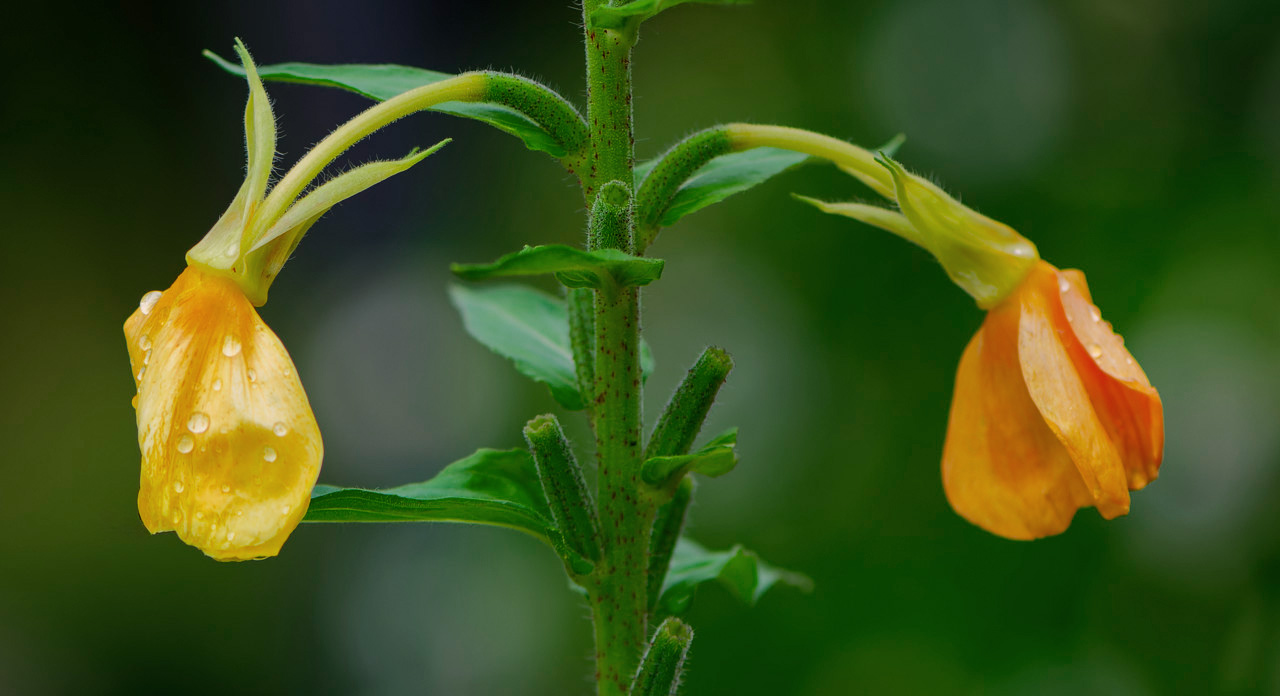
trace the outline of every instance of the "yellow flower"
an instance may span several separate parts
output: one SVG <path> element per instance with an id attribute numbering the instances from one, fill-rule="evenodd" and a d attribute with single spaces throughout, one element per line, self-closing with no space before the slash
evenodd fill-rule
<path id="1" fill-rule="evenodd" d="M 291 359 L 277 336 L 265 325 L 239 287 L 230 280 L 189 266 L 167 291 L 148 293 L 124 326 L 137 389 L 135 401 L 142 466 L 137 508 L 149 532 L 175 531 L 183 541 L 222 561 L 274 556 L 305 513 L 321 465 L 323 449 L 319 430 Z"/>
<path id="2" fill-rule="evenodd" d="M 273 556 L 304 516 L 321 466 L 323 448 L 319 430 L 294 366 L 284 347 L 253 307 L 265 303 L 269 286 L 306 231 L 334 204 L 422 160 L 445 143 L 397 161 L 376 162 L 357 167 L 299 197 L 326 164 L 367 133 L 421 106 L 413 101 L 448 100 L 462 86 L 465 96 L 475 91 L 474 78 L 445 81 L 404 97 L 369 109 L 327 137 L 267 191 L 275 152 L 275 123 L 270 104 L 247 49 L 237 42 L 251 92 L 245 115 L 248 173 L 231 205 L 199 243 L 187 253 L 188 267 L 167 291 L 147 293 L 124 326 L 137 392 L 134 402 L 142 460 L 138 506 L 144 524 L 150 532 L 175 531 L 183 541 L 222 561 Z"/>

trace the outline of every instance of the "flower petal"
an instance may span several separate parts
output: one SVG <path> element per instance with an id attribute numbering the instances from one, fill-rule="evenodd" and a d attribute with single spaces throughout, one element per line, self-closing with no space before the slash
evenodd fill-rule
<path id="1" fill-rule="evenodd" d="M 1143 371 L 1125 347 L 1122 337 L 1114 333 L 1092 301 L 1083 273 L 1072 270 L 1059 271 L 1058 290 L 1065 316 L 1072 330 L 1065 341 L 1095 409 L 1120 453 L 1131 490 L 1138 490 L 1156 478 L 1162 461 L 1164 434 L 1162 401 Z"/>
<path id="2" fill-rule="evenodd" d="M 1008 300 L 994 308 L 964 352 L 958 370 L 942 463 L 943 484 L 949 501 L 958 514 L 990 532 L 1013 539 L 1032 539 L 1064 532 L 1078 508 L 1094 503 L 1065 447 L 1046 424 L 1024 384 L 1018 354 L 1019 303 Z"/>
<path id="3" fill-rule="evenodd" d="M 1127 481 L 1120 454 L 1092 403 L 1089 394 L 1064 341 L 1073 339 L 1059 298 L 1059 277 L 1055 268 L 1040 261 L 1013 298 L 1021 308 L 1018 326 L 1018 356 L 1027 390 L 1044 420 L 1069 452 L 1102 517 L 1109 519 L 1128 513 L 1129 501 Z"/>
<path id="4" fill-rule="evenodd" d="M 220 560 L 238 560 L 275 555 L 305 513 L 324 453 L 317 425 L 288 353 L 233 281 L 188 267 L 159 299 L 151 292 L 124 326 L 139 395 L 135 399 L 142 464 L 138 505 L 143 522 L 152 533 L 174 530 L 185 542 Z"/>

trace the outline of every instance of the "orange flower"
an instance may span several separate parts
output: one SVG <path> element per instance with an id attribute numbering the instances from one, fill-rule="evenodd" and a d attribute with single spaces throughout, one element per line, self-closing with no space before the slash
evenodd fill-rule
<path id="1" fill-rule="evenodd" d="M 239 286 L 232 280 L 189 266 L 167 291 L 148 293 L 124 326 L 138 394 L 134 399 L 142 461 L 138 507 L 143 523 L 150 532 L 176 531 L 181 540 L 222 561 L 274 556 L 305 514 L 324 453 L 319 431 L 291 359 L 277 336 L 263 323 Z"/>
<path id="2" fill-rule="evenodd" d="M 1161 398 L 1093 303 L 1081 271 L 1061 271 L 1040 260 L 1018 287 L 994 307 L 964 352 L 958 371 L 942 465 L 944 487 L 952 508 L 971 522 L 995 534 L 1016 539 L 1031 539 L 1064 532 L 1079 507 L 1095 506 L 1106 520 L 1129 512 L 1129 490 L 1138 490 L 1157 477 L 1163 453 L 1163 419 Z"/>
<path id="3" fill-rule="evenodd" d="M 1094 505 L 1107 520 L 1129 512 L 1129 491 L 1142 488 L 1157 476 L 1163 454 L 1163 415 L 1161 398 L 1093 303 L 1081 271 L 1060 271 L 1040 259 L 1035 246 L 1008 226 L 969 209 L 930 182 L 906 171 L 895 160 L 835 141 L 819 140 L 818 155 L 825 155 L 899 205 L 898 211 L 857 203 L 832 203 L 801 197 L 826 212 L 851 217 L 892 232 L 930 251 L 957 285 L 966 290 L 989 315 L 965 351 L 959 367 L 942 464 L 944 486 L 951 505 L 961 516 L 993 533 L 1015 539 L 1031 539 L 1064 532 L 1078 508 Z M 761 144 L 812 143 L 792 131 L 768 127 L 737 127 L 749 135 L 760 132 Z"/>

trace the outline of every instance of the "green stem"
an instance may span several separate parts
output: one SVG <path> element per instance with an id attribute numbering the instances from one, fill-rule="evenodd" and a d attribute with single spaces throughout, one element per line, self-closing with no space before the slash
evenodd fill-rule
<path id="1" fill-rule="evenodd" d="M 597 489 L 603 556 L 589 589 L 595 627 L 597 688 L 599 696 L 626 696 L 646 641 L 648 544 L 654 509 L 639 495 L 641 458 L 641 374 L 639 362 L 639 289 L 629 286 L 615 293 L 597 292 L 595 302 L 595 381 L 593 409 L 598 463 Z M 589 243 L 592 248 L 612 248 L 634 253 L 634 224 L 630 214 L 634 163 L 630 62 L 632 37 L 613 31 L 593 28 L 590 16 L 603 0 L 583 0 L 586 45 L 588 124 L 590 139 L 587 161 L 580 174 L 591 217 Z M 597 200 L 597 193 L 606 182 L 618 190 Z"/>

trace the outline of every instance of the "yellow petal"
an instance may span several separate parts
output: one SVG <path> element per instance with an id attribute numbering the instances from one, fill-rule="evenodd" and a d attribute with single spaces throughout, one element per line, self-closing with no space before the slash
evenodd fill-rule
<path id="1" fill-rule="evenodd" d="M 185 542 L 222 561 L 274 556 L 304 515 L 322 462 L 323 447 L 315 420 L 289 354 L 233 281 L 188 267 L 164 294 L 149 293 L 124 326 L 138 394 L 135 400 L 142 464 L 138 505 L 143 522 L 150 532 L 174 531 Z"/>
<path id="2" fill-rule="evenodd" d="M 965 350 L 958 370 L 942 463 L 943 484 L 949 501 L 959 515 L 992 533 L 1015 539 L 1032 539 L 1060 533 L 1068 527 L 1077 509 L 1094 501 L 1064 445 L 1044 421 L 1025 384 L 1018 354 L 1020 304 L 1012 298 L 996 306 Z"/>
<path id="3" fill-rule="evenodd" d="M 1164 436 L 1162 401 L 1143 371 L 1124 345 L 1123 339 L 1112 331 L 1110 324 L 1102 319 L 1100 310 L 1093 304 L 1083 273 L 1071 270 L 1059 271 L 1058 289 L 1065 317 L 1071 329 L 1063 338 L 1095 409 L 1120 453 L 1131 490 L 1138 490 L 1157 477 L 1162 460 Z"/>

